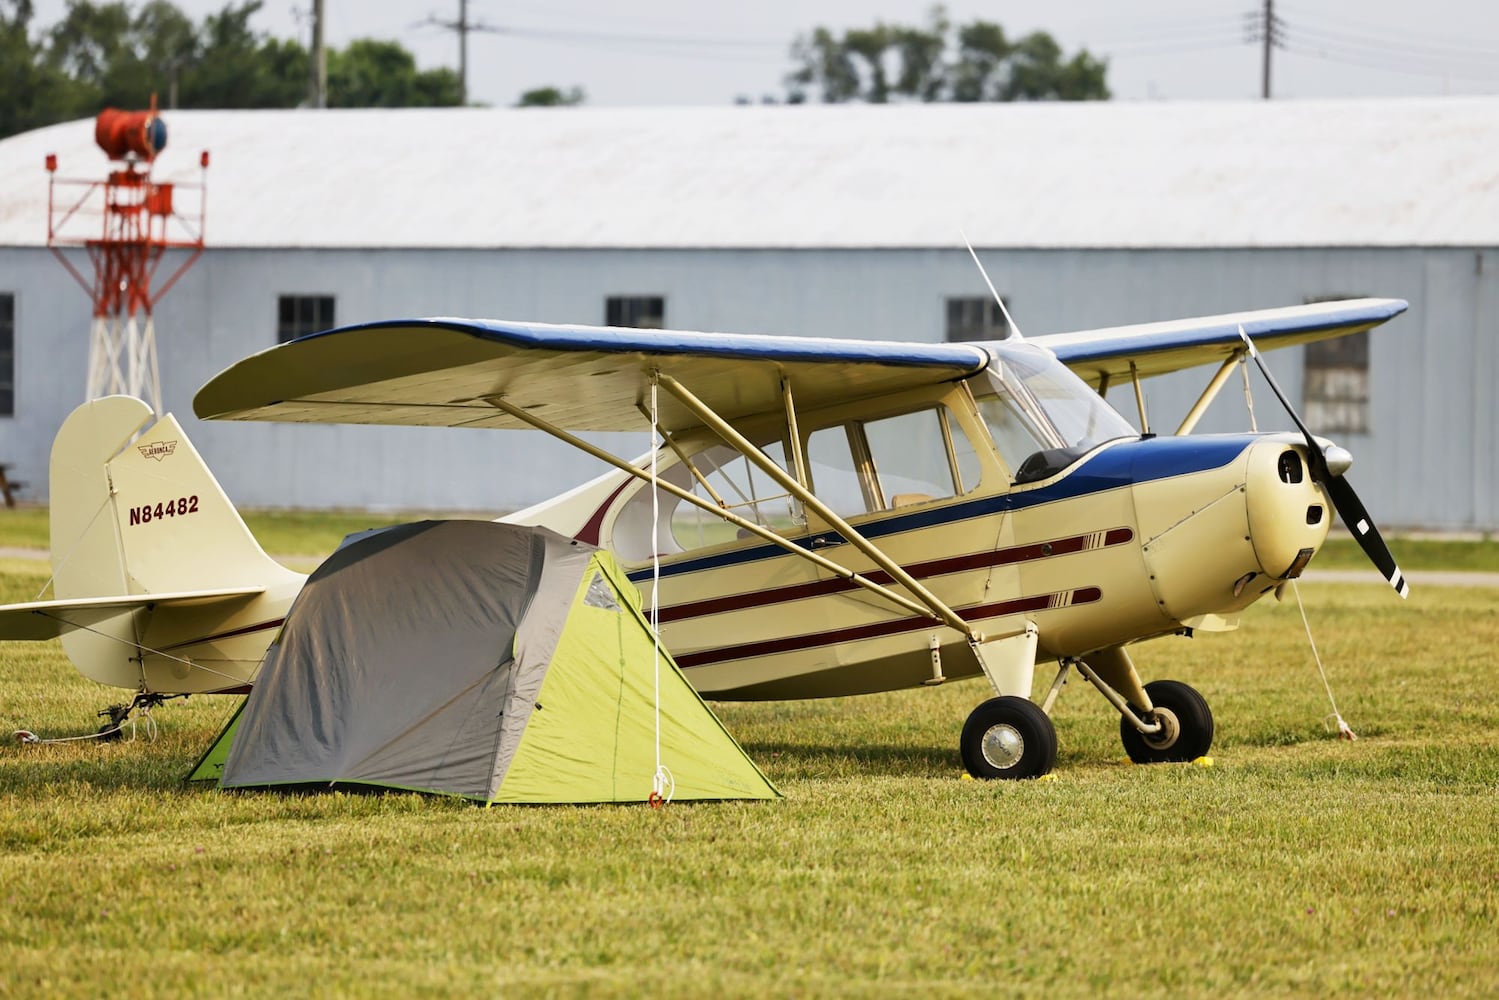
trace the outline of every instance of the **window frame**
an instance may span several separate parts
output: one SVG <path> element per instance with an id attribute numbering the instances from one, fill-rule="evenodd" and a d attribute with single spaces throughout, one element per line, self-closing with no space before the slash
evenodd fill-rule
<path id="1" fill-rule="evenodd" d="M 0 329 L 9 341 L 8 347 L 0 347 L 0 356 L 6 360 L 0 366 L 0 418 L 14 418 L 16 414 L 17 381 L 16 376 L 16 292 L 0 292 Z"/>
<path id="2" fill-rule="evenodd" d="M 1011 330 L 999 303 L 991 296 L 945 296 L 944 301 L 944 341 L 951 343 L 958 343 L 1009 339 Z M 978 323 L 964 323 L 954 327 L 954 309 L 981 310 L 984 318 Z M 1006 310 L 1009 305 L 1008 299 L 1001 296 Z"/>
<path id="3" fill-rule="evenodd" d="M 1369 329 L 1355 333 L 1304 344 L 1302 356 L 1301 411 L 1306 424 L 1315 434 L 1371 434 L 1371 362 Z M 1307 304 L 1364 297 L 1358 295 L 1339 294 L 1304 298 Z"/>
<path id="4" fill-rule="evenodd" d="M 637 329 L 664 329 L 666 325 L 666 306 L 667 296 L 663 293 L 625 293 L 605 296 L 604 326 Z M 654 309 L 654 323 L 641 321 L 648 311 Z"/>
<path id="5" fill-rule="evenodd" d="M 298 293 L 278 293 L 277 310 L 276 344 L 280 345 L 309 334 L 335 328 L 337 324 L 336 315 L 336 294 L 328 292 Z M 308 303 L 312 303 L 312 315 L 310 319 L 302 319 L 303 307 Z M 290 309 L 291 319 L 286 318 Z"/>

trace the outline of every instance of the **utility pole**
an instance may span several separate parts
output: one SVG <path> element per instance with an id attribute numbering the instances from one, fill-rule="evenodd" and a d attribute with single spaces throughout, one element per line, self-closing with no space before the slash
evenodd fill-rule
<path id="1" fill-rule="evenodd" d="M 500 33 L 502 29 L 480 22 L 470 22 L 467 16 L 468 0 L 459 0 L 458 18 L 454 21 L 441 20 L 434 15 L 429 15 L 427 19 L 419 24 L 435 26 L 457 33 L 459 41 L 459 65 L 458 69 L 460 105 L 465 107 L 468 103 L 467 72 L 467 50 L 468 36 L 471 31 Z"/>
<path id="2" fill-rule="evenodd" d="M 1273 0 L 1264 0 L 1262 74 L 1262 99 L 1267 100 L 1271 99 L 1271 56 L 1274 39 L 1274 29 L 1275 25 L 1273 9 Z"/>
<path id="3" fill-rule="evenodd" d="M 325 8 L 325 0 L 313 0 L 312 17 L 312 37 L 308 102 L 312 108 L 322 109 L 327 107 L 327 64 L 324 38 Z"/>
<path id="4" fill-rule="evenodd" d="M 467 0 L 459 0 L 459 14 L 456 28 L 459 40 L 459 86 L 460 106 L 467 106 L 467 39 L 469 28 L 467 17 Z"/>

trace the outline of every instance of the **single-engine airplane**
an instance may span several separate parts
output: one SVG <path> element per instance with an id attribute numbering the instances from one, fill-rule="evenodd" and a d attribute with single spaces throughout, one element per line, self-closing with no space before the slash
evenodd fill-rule
<path id="1" fill-rule="evenodd" d="M 208 419 L 539 429 L 611 464 L 615 471 L 503 520 L 543 526 L 613 551 L 658 609 L 662 640 L 699 692 L 714 699 L 796 699 L 890 690 L 985 674 L 996 693 L 971 713 L 959 738 L 964 767 L 977 778 L 1035 778 L 1054 767 L 1058 743 L 1048 712 L 1074 667 L 1120 712 L 1123 747 L 1136 762 L 1193 760 L 1211 747 L 1214 718 L 1199 692 L 1174 680 L 1143 682 L 1126 647 L 1151 637 L 1235 628 L 1242 609 L 1300 574 L 1324 541 L 1335 508 L 1394 588 L 1407 592 L 1396 563 L 1344 476 L 1352 456 L 1309 432 L 1271 378 L 1300 433 L 1191 434 L 1202 414 L 1239 365 L 1261 361 L 1257 351 L 1368 330 L 1405 310 L 1403 300 L 1364 299 L 971 345 L 903 343 L 564 326 L 444 318 L 374 323 L 313 334 L 244 359 L 212 378 L 194 398 L 196 415 Z M 61 427 L 51 457 L 53 600 L 0 608 L 0 639 L 61 638 L 66 654 L 87 678 L 136 691 L 138 703 L 175 694 L 247 691 L 304 578 L 266 557 L 176 420 L 128 396 L 86 402 Z M 1174 434 L 1150 433 L 1140 379 L 1206 363 L 1218 368 Z M 583 431 L 650 431 L 649 454 L 629 461 L 577 436 Z M 1108 385 L 1134 383 L 1142 434 L 1102 399 Z M 1057 661 L 1056 678 L 1032 701 L 1036 662 Z"/>

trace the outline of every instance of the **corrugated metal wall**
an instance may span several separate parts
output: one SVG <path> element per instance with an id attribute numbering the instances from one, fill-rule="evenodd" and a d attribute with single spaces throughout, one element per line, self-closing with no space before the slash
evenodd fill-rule
<path id="1" fill-rule="evenodd" d="M 235 501 L 250 506 L 511 509 L 563 490 L 602 467 L 538 435 L 502 432 L 200 423 L 190 416 L 192 393 L 213 372 L 275 342 L 277 295 L 335 294 L 339 324 L 422 315 L 464 315 L 557 322 L 602 323 L 608 294 L 664 294 L 668 325 L 680 328 L 934 341 L 942 339 L 946 297 L 987 294 L 965 250 L 859 251 L 324 251 L 211 250 L 167 298 L 157 318 L 166 406 L 177 413 Z M 1493 453 L 1499 410 L 1492 396 L 1499 372 L 1499 251 L 1412 248 L 1149 251 L 985 251 L 982 259 L 1024 331 L 1033 334 L 1290 304 L 1335 294 L 1406 297 L 1412 310 L 1372 335 L 1370 432 L 1339 441 L 1356 454 L 1351 477 L 1376 518 L 1388 526 L 1499 531 L 1499 471 Z M 51 436 L 84 389 L 89 313 L 87 298 L 45 250 L 0 248 L 0 291 L 16 294 L 17 414 L 0 420 L 0 457 L 42 493 Z M 1202 371 L 1146 382 L 1153 429 L 1172 431 L 1210 373 Z M 1242 393 L 1231 382 L 1198 430 L 1237 430 L 1247 423 Z M 1300 401 L 1300 350 L 1267 355 L 1283 386 Z M 1261 427 L 1289 427 L 1263 385 L 1254 393 Z M 1110 401 L 1133 418 L 1130 388 L 1116 387 Z M 620 443 L 623 452 L 644 450 L 645 428 L 638 439 Z"/>

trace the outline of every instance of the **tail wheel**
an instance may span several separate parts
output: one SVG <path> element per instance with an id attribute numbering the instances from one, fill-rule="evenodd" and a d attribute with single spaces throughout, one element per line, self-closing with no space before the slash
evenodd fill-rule
<path id="1" fill-rule="evenodd" d="M 1211 712 L 1203 696 L 1188 684 L 1170 680 L 1157 680 L 1144 685 L 1155 708 L 1154 713 L 1144 713 L 1136 706 L 1130 707 L 1145 720 L 1160 722 L 1160 732 L 1149 734 L 1140 733 L 1125 717 L 1120 720 L 1121 740 L 1130 760 L 1140 764 L 1191 761 L 1206 754 L 1211 747 L 1214 734 L 1214 724 Z"/>
<path id="2" fill-rule="evenodd" d="M 967 773 L 978 779 L 1018 779 L 1035 778 L 1050 772 L 1056 764 L 1057 741 L 1054 727 L 1049 717 L 1035 704 L 1023 697 L 1006 696 L 994 698 L 979 705 L 969 716 L 963 728 L 959 746 Z"/>

